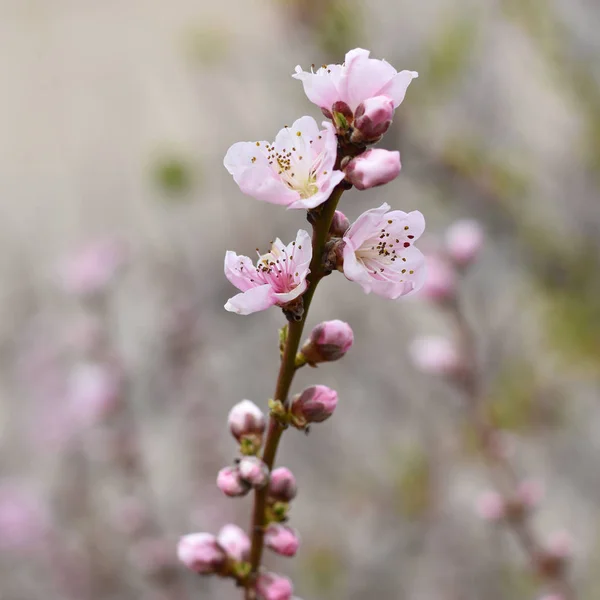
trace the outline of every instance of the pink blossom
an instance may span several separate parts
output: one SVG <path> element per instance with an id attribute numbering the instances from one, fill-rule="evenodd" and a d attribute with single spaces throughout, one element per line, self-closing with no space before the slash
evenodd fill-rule
<path id="1" fill-rule="evenodd" d="M 488 490 L 479 495 L 476 501 L 476 508 L 477 512 L 482 519 L 490 521 L 498 521 L 504 517 L 506 508 L 505 502 L 501 495 L 494 491 Z"/>
<path id="2" fill-rule="evenodd" d="M 242 400 L 231 409 L 228 418 L 229 429 L 236 440 L 241 441 L 245 436 L 254 435 L 261 438 L 266 426 L 265 416 L 258 406 L 249 400 Z"/>
<path id="3" fill-rule="evenodd" d="M 473 220 L 462 220 L 456 222 L 447 229 L 446 236 L 446 247 L 451 258 L 460 266 L 466 266 L 475 260 L 483 247 L 484 239 L 484 233 L 479 223 Z"/>
<path id="4" fill-rule="evenodd" d="M 116 408 L 121 394 L 121 376 L 114 368 L 97 363 L 89 362 L 77 365 L 70 374 L 67 393 L 69 414 L 76 424 L 80 426 L 89 426 L 104 418 Z"/>
<path id="5" fill-rule="evenodd" d="M 113 239 L 103 239 L 91 243 L 81 249 L 63 262 L 59 268 L 59 275 L 62 286 L 66 292 L 79 295 L 88 295 L 100 292 L 111 283 L 118 270 L 126 260 L 126 249 L 120 241 Z"/>
<path id="6" fill-rule="evenodd" d="M 408 86 L 413 78 L 418 77 L 418 73 L 405 70 L 398 73 L 390 64 L 383 60 L 369 59 L 370 51 L 358 48 L 348 52 L 342 65 L 331 64 L 323 66 L 315 72 L 304 72 L 300 66 L 296 67 L 293 77 L 302 81 L 305 92 L 310 101 L 329 112 L 335 102 L 345 102 L 354 113 L 360 104 L 371 98 L 384 95 L 392 99 L 394 108 L 398 107 L 403 100 Z"/>
<path id="7" fill-rule="evenodd" d="M 350 326 L 346 323 L 340 320 L 333 320 L 320 323 L 312 330 L 310 337 L 302 347 L 301 353 L 309 364 L 314 365 L 322 362 L 333 361 L 342 358 L 351 347 L 354 339 L 353 332 Z"/>
<path id="8" fill-rule="evenodd" d="M 301 296 L 307 288 L 306 280 L 312 255 L 311 238 L 305 230 L 299 230 L 295 241 L 286 246 L 277 238 L 273 244 L 269 253 L 261 255 L 255 267 L 250 258 L 245 256 L 238 256 L 235 252 L 227 251 L 225 259 L 225 274 L 228 280 L 242 292 L 229 299 L 225 306 L 226 310 L 244 315 L 263 310 L 275 305 L 284 306 Z"/>
<path id="9" fill-rule="evenodd" d="M 1 482 L 0 487 L 0 550 L 22 550 L 32 549 L 42 542 L 48 530 L 48 517 L 46 511 L 41 502 L 24 488 L 15 483 Z"/>
<path id="10" fill-rule="evenodd" d="M 389 205 L 385 203 L 379 208 L 368 210 L 357 219 L 343 237 L 345 244 L 343 251 L 343 272 L 348 279 L 359 283 L 366 293 L 372 292 L 390 299 L 395 299 L 412 293 L 420 289 L 425 279 L 425 263 L 423 255 L 413 244 L 423 233 L 425 226 L 424 216 L 418 211 L 407 213 L 400 211 L 390 211 Z"/>
<path id="11" fill-rule="evenodd" d="M 424 336 L 414 340 L 409 347 L 409 352 L 415 366 L 425 373 L 436 375 L 448 376 L 460 373 L 463 367 L 463 363 L 458 350 L 454 344 L 449 340 L 443 337 L 437 336 Z"/>
<path id="12" fill-rule="evenodd" d="M 262 488 L 267 484 L 269 477 L 269 470 L 266 464 L 260 459 L 254 456 L 245 456 L 240 459 L 238 466 L 238 471 L 241 479 L 250 485 L 255 488 Z"/>
<path id="13" fill-rule="evenodd" d="M 220 531 L 217 537 L 218 543 L 227 553 L 230 557 L 237 561 L 243 561 L 248 559 L 251 547 L 251 543 L 249 538 L 242 528 L 234 524 L 226 524 Z"/>
<path id="14" fill-rule="evenodd" d="M 323 123 L 324 130 L 319 130 L 316 121 L 311 117 L 305 116 L 295 121 L 292 126 L 283 128 L 277 135 L 274 144 L 265 141 L 253 142 L 238 142 L 230 147 L 224 159 L 224 165 L 237 183 L 243 193 L 260 200 L 296 209 L 311 209 L 323 203 L 330 195 L 333 189 L 345 176 L 342 172 L 334 169 L 337 153 L 337 139 L 333 126 L 327 122 Z"/>
<path id="15" fill-rule="evenodd" d="M 386 184 L 396 178 L 401 171 L 400 155 L 398 151 L 392 151 L 376 148 L 368 150 L 362 154 L 351 160 L 345 169 L 346 179 L 358 189 L 362 190 Z"/>
<path id="16" fill-rule="evenodd" d="M 520 483 L 517 489 L 517 498 L 524 506 L 530 509 L 536 508 L 540 503 L 544 496 L 544 486 L 540 481 L 529 479 Z"/>
<path id="17" fill-rule="evenodd" d="M 291 581 L 287 578 L 270 572 L 260 574 L 257 580 L 256 589 L 261 600 L 289 600 L 292 598 L 293 588 Z"/>
<path id="18" fill-rule="evenodd" d="M 456 291 L 456 273 L 453 266 L 449 263 L 447 259 L 436 253 L 426 255 L 427 276 L 420 295 L 433 301 L 442 302 L 453 298 Z"/>
<path id="19" fill-rule="evenodd" d="M 300 539 L 297 531 L 287 526 L 279 524 L 270 524 L 265 533 L 265 545 L 278 554 L 289 557 L 295 556 L 300 544 Z"/>
<path id="20" fill-rule="evenodd" d="M 183 563 L 190 569 L 201 574 L 210 574 L 218 571 L 226 562 L 227 556 L 214 535 L 207 533 L 196 533 L 183 536 L 179 542 L 177 552 L 179 560 Z"/>
<path id="21" fill-rule="evenodd" d="M 272 471 L 269 483 L 269 490 L 268 494 L 271 499 L 282 502 L 289 502 L 295 498 L 297 493 L 297 484 L 294 476 L 288 468 L 284 467 L 278 467 Z"/>
<path id="22" fill-rule="evenodd" d="M 217 486 L 225 495 L 232 497 L 243 496 L 250 490 L 250 486 L 245 481 L 241 479 L 238 469 L 235 467 L 228 466 L 220 470 L 217 477 Z"/>
<path id="23" fill-rule="evenodd" d="M 307 424 L 321 422 L 330 417 L 333 413 L 337 405 L 338 400 L 338 396 L 336 391 L 324 385 L 316 385 L 305 389 L 302 393 L 297 395 L 292 399 L 291 408 L 291 413 L 294 425 L 299 428 L 304 428 Z"/>
<path id="24" fill-rule="evenodd" d="M 357 109 L 355 116 L 354 127 L 360 134 L 353 134 L 353 142 L 356 137 L 365 142 L 376 141 L 390 128 L 395 108 L 393 100 L 387 96 L 377 96 L 365 100 Z"/>

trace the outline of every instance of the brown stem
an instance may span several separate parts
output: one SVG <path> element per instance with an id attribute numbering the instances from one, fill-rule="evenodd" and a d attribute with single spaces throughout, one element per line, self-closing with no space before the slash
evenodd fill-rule
<path id="1" fill-rule="evenodd" d="M 453 301 L 447 306 L 456 324 L 460 340 L 460 348 L 466 367 L 461 379 L 461 384 L 468 406 L 470 418 L 480 442 L 484 458 L 490 472 L 490 476 L 498 492 L 505 498 L 514 497 L 516 488 L 519 482 L 519 476 L 508 458 L 494 449 L 492 437 L 495 432 L 495 427 L 486 410 L 485 397 L 478 364 L 475 340 L 471 329 L 457 301 Z M 539 560 L 543 552 L 543 545 L 536 536 L 527 515 L 524 513 L 517 518 L 509 518 L 505 520 L 506 526 L 510 528 L 529 560 L 533 571 L 539 573 Z M 575 594 L 563 572 L 553 577 L 550 582 L 554 589 L 565 600 L 574 600 Z"/>
<path id="2" fill-rule="evenodd" d="M 325 274 L 323 270 L 322 259 L 326 241 L 336 207 L 345 187 L 340 183 L 334 190 L 329 198 L 323 205 L 318 215 L 313 221 L 312 256 L 307 290 L 303 296 L 304 311 L 301 320 L 289 322 L 288 333 L 280 366 L 275 390 L 274 399 L 287 404 L 289 392 L 296 370 L 295 361 L 309 309 L 316 287 Z M 245 598 L 249 600 L 253 598 L 255 581 L 261 562 L 264 540 L 264 532 L 266 524 L 266 506 L 268 487 L 255 491 L 252 521 L 250 534 L 252 543 L 250 559 L 251 571 L 245 591 Z M 262 459 L 271 470 L 274 463 L 283 427 L 271 416 Z"/>

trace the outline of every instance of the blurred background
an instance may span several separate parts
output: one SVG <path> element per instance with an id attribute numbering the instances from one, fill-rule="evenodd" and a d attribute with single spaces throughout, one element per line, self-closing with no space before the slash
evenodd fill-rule
<path id="1" fill-rule="evenodd" d="M 193 531 L 215 531 L 231 520 L 247 528 L 252 500 L 223 498 L 214 485 L 217 470 L 231 461 L 236 449 L 225 423 L 229 408 L 244 397 L 264 407 L 274 387 L 278 363 L 277 331 L 284 319 L 277 309 L 243 318 L 223 311 L 223 304 L 235 291 L 221 273 L 226 248 L 248 255 L 277 236 L 290 241 L 304 217 L 243 196 L 221 163 L 228 146 L 239 140 L 273 139 L 279 128 L 305 113 L 321 118 L 291 75 L 295 66 L 343 61 L 344 52 L 359 45 L 398 68 L 419 71 L 382 145 L 402 152 L 403 172 L 393 184 L 366 192 L 345 194 L 340 208 L 351 218 L 387 200 L 396 209 L 423 211 L 429 227 L 421 247 L 433 247 L 456 218 L 477 219 L 486 231 L 485 249 L 460 282 L 460 302 L 475 333 L 490 418 L 505 433 L 518 474 L 541 481 L 547 494 L 532 522 L 541 539 L 566 530 L 574 545 L 571 578 L 581 599 L 600 598 L 600 276 L 600 4 L 594 0 L 281 0 L 210 2 L 199 0 L 0 0 L 0 454 L 0 599 L 5 600 L 168 600 L 241 598 L 231 582 L 193 577 L 174 561 L 178 536 Z M 445 314 L 424 297 L 392 302 L 365 294 L 339 274 L 322 282 L 308 325 L 339 317 L 353 325 L 356 345 L 342 362 L 300 372 L 293 390 L 315 381 L 339 390 L 337 415 L 305 436 L 293 431 L 285 436 L 278 463 L 293 469 L 301 488 L 291 516 L 304 542 L 295 560 L 267 557 L 267 566 L 292 576 L 298 596 L 307 599 L 527 600 L 544 592 L 510 533 L 479 518 L 474 504 L 489 485 L 488 474 L 473 444 L 460 395 L 442 380 L 421 373 L 411 363 L 407 347 L 417 335 L 455 335 Z"/>

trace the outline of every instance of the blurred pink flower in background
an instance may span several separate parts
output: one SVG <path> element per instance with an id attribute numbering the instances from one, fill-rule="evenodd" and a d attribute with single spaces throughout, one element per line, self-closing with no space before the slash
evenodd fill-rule
<path id="1" fill-rule="evenodd" d="M 451 225 L 446 232 L 446 247 L 449 255 L 456 264 L 460 266 L 466 266 L 475 260 L 479 254 L 484 244 L 484 233 L 482 227 L 477 221 L 471 220 L 460 220 Z"/>
<path id="2" fill-rule="evenodd" d="M 455 297 L 457 281 L 456 273 L 452 264 L 443 256 L 439 253 L 425 254 L 425 259 L 427 270 L 427 274 L 420 296 L 433 301 L 445 301 Z"/>
<path id="3" fill-rule="evenodd" d="M 67 404 L 68 412 L 75 426 L 86 427 L 94 424 L 106 417 L 117 407 L 121 394 L 122 376 L 114 367 L 92 362 L 85 362 L 75 366 L 69 376 L 67 394 Z"/>
<path id="4" fill-rule="evenodd" d="M 441 336 L 424 336 L 415 339 L 410 345 L 409 352 L 413 362 L 417 368 L 427 374 L 447 376 L 459 374 L 463 367 L 463 362 L 457 348 L 453 342 L 446 338 Z"/>
<path id="5" fill-rule="evenodd" d="M 0 550 L 31 550 L 42 545 L 49 529 L 48 515 L 42 501 L 16 482 L 0 482 Z"/>
<path id="6" fill-rule="evenodd" d="M 555 556 L 564 559 L 571 557 L 574 549 L 574 540 L 572 535 L 566 530 L 561 530 L 553 533 L 548 537 L 546 545 L 548 551 Z"/>
<path id="7" fill-rule="evenodd" d="M 488 490 L 481 493 L 476 500 L 476 510 L 478 514 L 482 519 L 490 521 L 498 521 L 504 517 L 506 505 L 504 500 L 500 494 L 492 490 Z"/>
<path id="8" fill-rule="evenodd" d="M 528 479 L 521 482 L 517 489 L 517 499 L 521 501 L 523 505 L 530 509 L 538 507 L 544 496 L 545 490 L 543 485 L 540 481 L 533 479 Z"/>
<path id="9" fill-rule="evenodd" d="M 108 238 L 91 242 L 81 248 L 63 261 L 59 267 L 59 277 L 62 288 L 68 293 L 79 295 L 91 295 L 103 291 L 112 281 L 121 266 L 126 262 L 128 253 L 126 245 L 120 240 L 113 238 Z"/>

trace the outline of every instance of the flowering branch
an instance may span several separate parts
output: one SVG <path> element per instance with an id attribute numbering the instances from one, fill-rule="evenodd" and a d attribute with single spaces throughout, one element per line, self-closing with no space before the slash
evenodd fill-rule
<path id="1" fill-rule="evenodd" d="M 409 71 L 398 72 L 386 62 L 369 58 L 369 51 L 356 49 L 347 53 L 344 65 L 327 65 L 307 73 L 297 66 L 294 77 L 302 82 L 308 98 L 320 107 L 327 120 L 320 129 L 314 119 L 305 115 L 280 131 L 274 141 L 239 142 L 230 147 L 223 162 L 243 193 L 269 203 L 307 211 L 307 217 L 313 229 L 312 240 L 306 231 L 300 229 L 293 243 L 286 245 L 277 238 L 257 262 L 228 250 L 225 259 L 225 275 L 240 292 L 224 305 L 228 311 L 246 315 L 278 305 L 289 322 L 280 332 L 281 361 L 274 396 L 269 402 L 270 414 L 268 426 L 261 409 L 247 399 L 233 406 L 228 418 L 230 431 L 239 444 L 240 457 L 219 472 L 216 485 L 227 495 L 235 498 L 255 489 L 250 536 L 234 524 L 224 526 L 216 537 L 205 532 L 183 536 L 178 547 L 179 560 L 198 573 L 232 578 L 244 591 L 245 600 L 291 600 L 293 591 L 290 579 L 261 570 L 264 546 L 283 556 L 294 556 L 299 545 L 298 533 L 287 525 L 289 506 L 297 491 L 293 475 L 286 467 L 273 468 L 281 436 L 289 426 L 306 432 L 310 424 L 324 421 L 332 415 L 338 400 L 337 393 L 324 385 L 314 385 L 291 397 L 290 390 L 296 370 L 306 364 L 313 365 L 340 359 L 353 343 L 352 329 L 338 319 L 317 324 L 304 345 L 300 346 L 312 299 L 320 279 L 337 270 L 364 289 L 393 300 L 418 290 L 424 282 L 424 257 L 413 245 L 425 229 L 424 217 L 417 211 L 406 213 L 392 209 L 386 204 L 363 213 L 353 224 L 336 208 L 344 190 L 354 186 L 361 191 L 390 182 L 397 177 L 401 169 L 399 152 L 367 148 L 380 140 L 391 124 L 394 113 L 416 73 Z"/>

